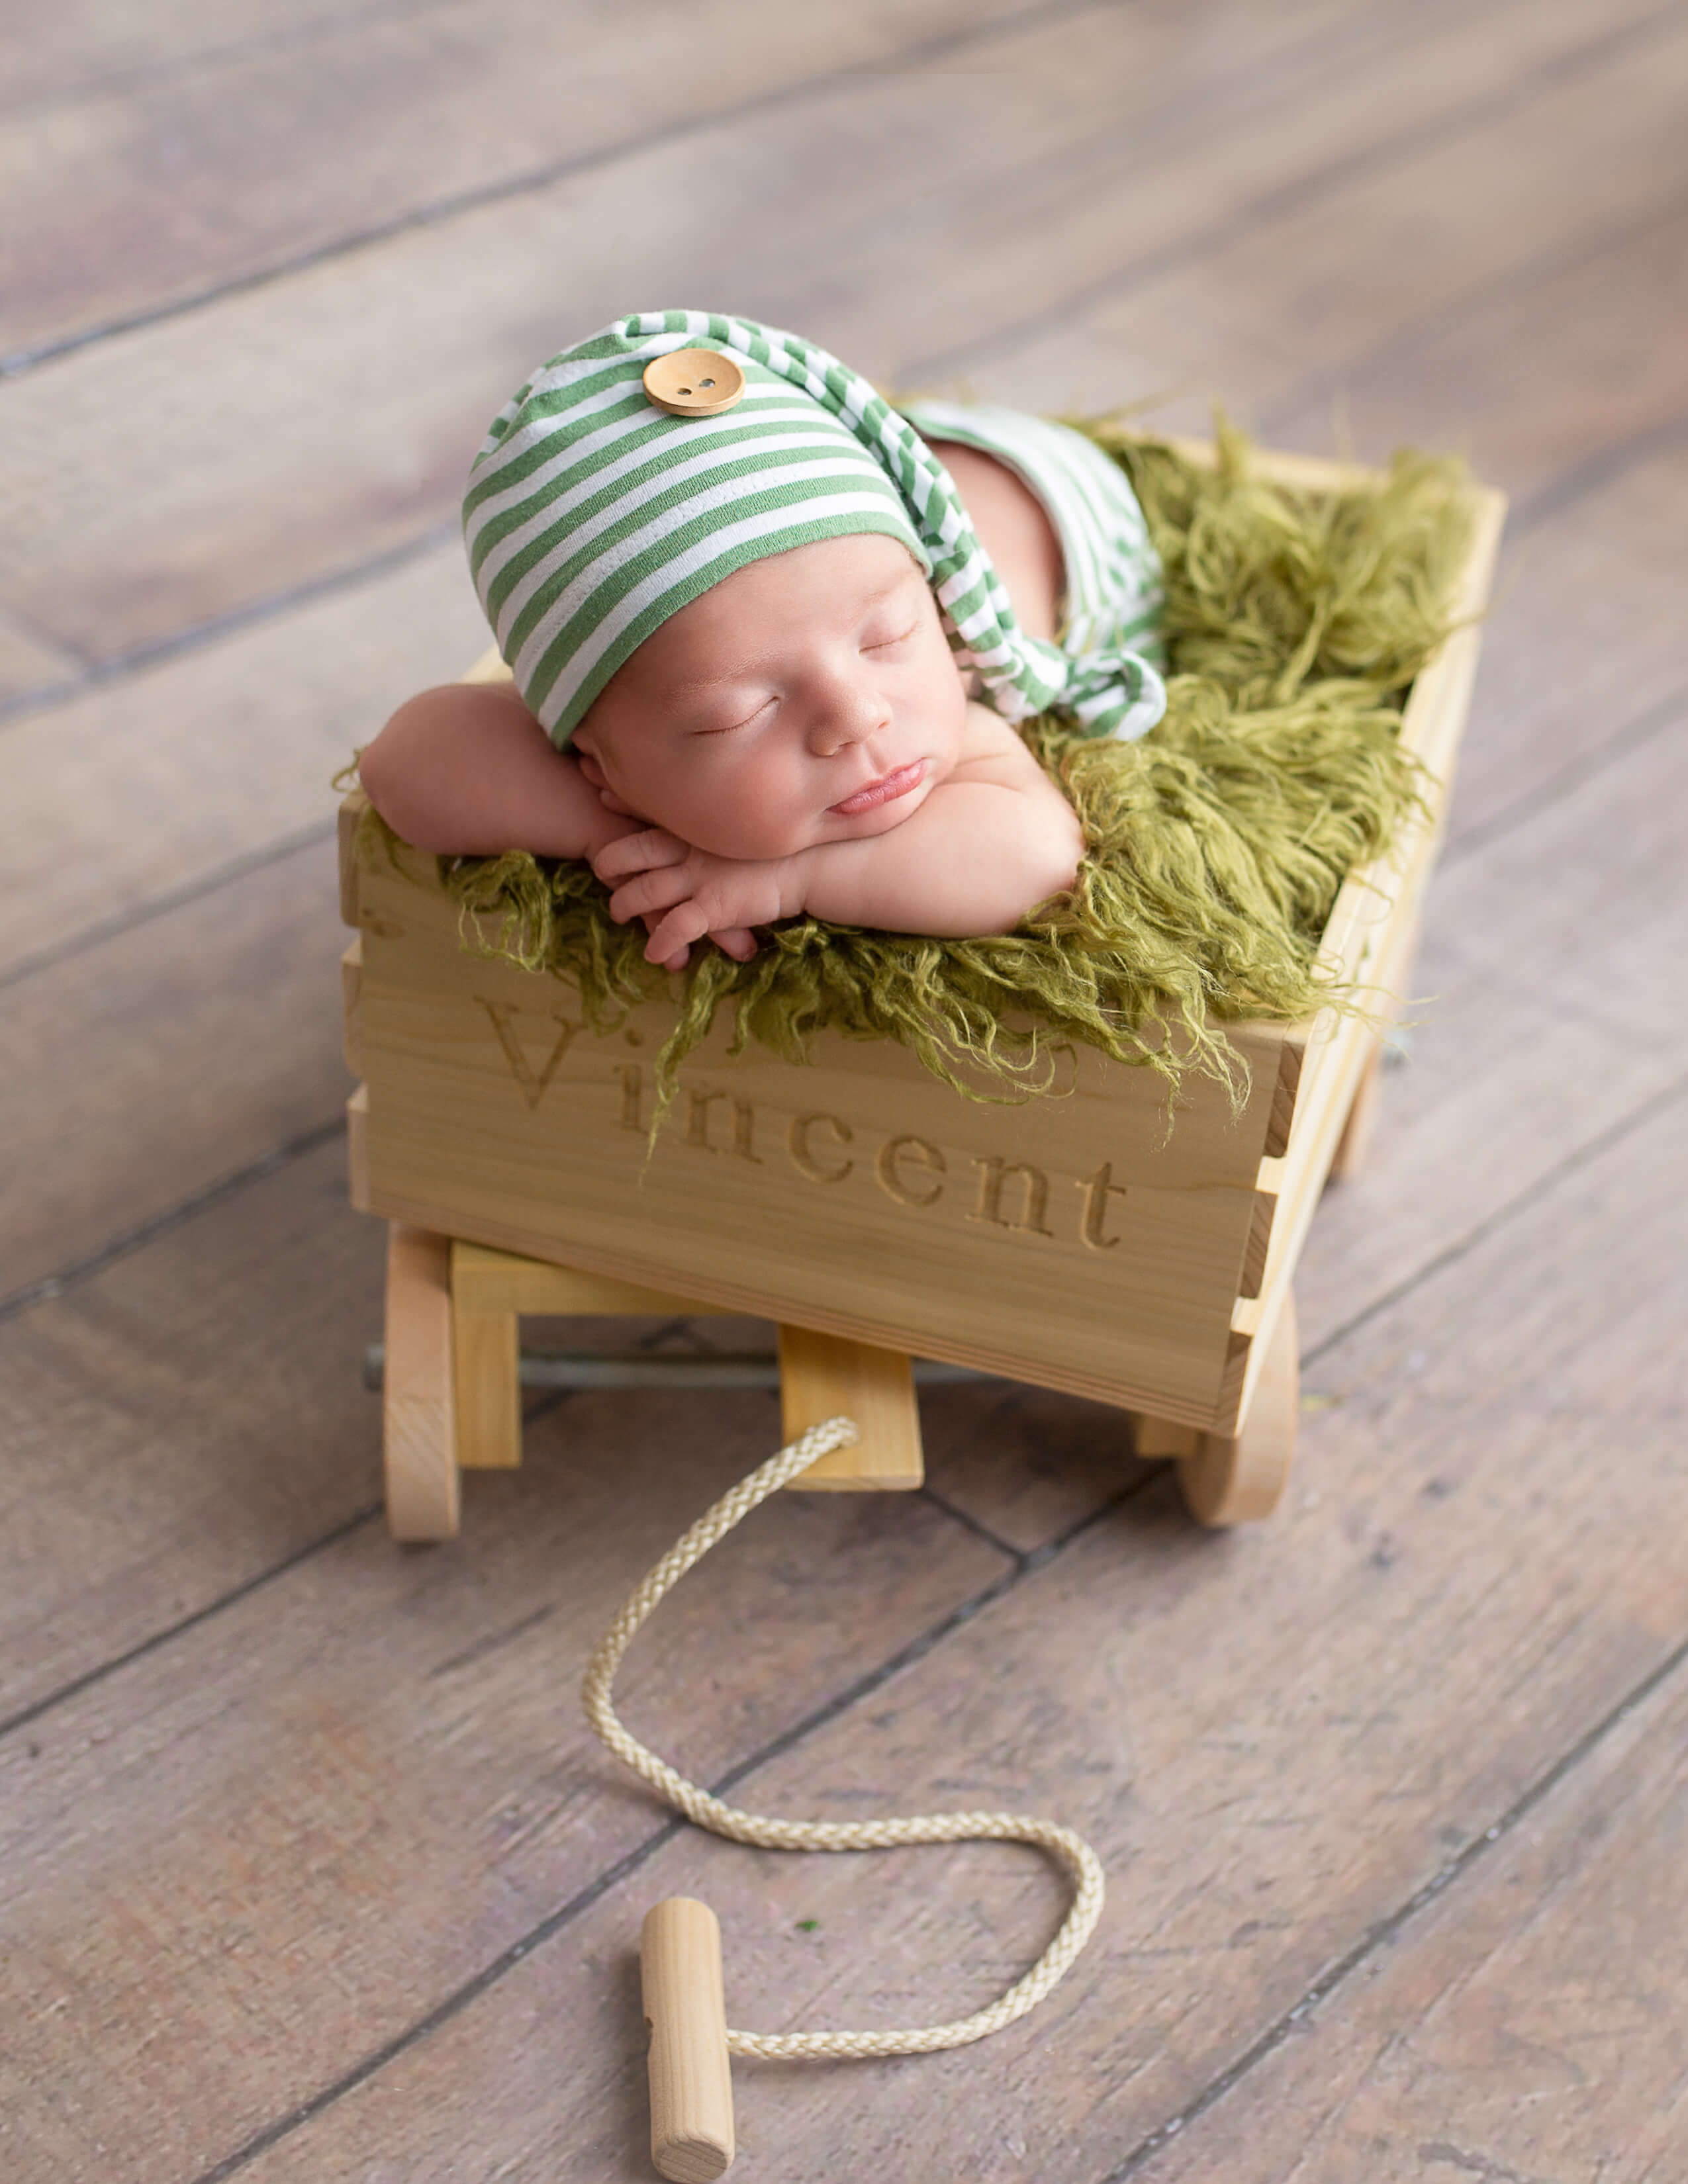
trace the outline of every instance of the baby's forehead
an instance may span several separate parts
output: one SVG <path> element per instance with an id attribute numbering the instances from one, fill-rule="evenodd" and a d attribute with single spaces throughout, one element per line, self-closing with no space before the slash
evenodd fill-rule
<path id="1" fill-rule="evenodd" d="M 671 616 L 639 645 L 623 669 L 643 684 L 655 679 L 675 691 L 705 695 L 710 685 L 736 681 L 815 638 L 846 632 L 877 609 L 934 603 L 925 573 L 901 542 L 880 533 L 855 533 L 815 541 L 741 567 Z"/>

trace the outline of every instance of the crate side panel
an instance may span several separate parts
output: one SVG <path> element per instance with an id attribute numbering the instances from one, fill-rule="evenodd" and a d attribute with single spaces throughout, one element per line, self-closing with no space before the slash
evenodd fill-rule
<path id="1" fill-rule="evenodd" d="M 365 891 L 364 1025 L 373 1203 L 462 1235 L 749 1308 L 1182 1415 L 1206 1416 L 1216 1399 L 1254 1207 L 1254 1178 L 1273 1087 L 1262 1079 L 1240 1120 L 1204 1129 L 1197 1111 L 1168 1134 L 1158 1082 L 1131 1070 L 1079 1071 L 1068 1095 L 1006 1107 L 962 1100 L 887 1042 L 828 1042 L 825 1063 L 794 1067 L 758 1052 L 733 1058 L 717 1040 L 682 1070 L 680 1093 L 652 1145 L 654 1056 L 670 1013 L 652 1007 L 607 1038 L 587 1031 L 570 988 L 462 954 L 453 936 L 401 928 L 406 882 L 377 879 Z"/>

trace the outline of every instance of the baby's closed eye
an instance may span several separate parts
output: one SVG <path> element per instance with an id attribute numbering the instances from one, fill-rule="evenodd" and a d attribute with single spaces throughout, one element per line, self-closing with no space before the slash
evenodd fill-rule
<path id="1" fill-rule="evenodd" d="M 753 725 L 766 716 L 777 701 L 771 694 L 756 704 L 752 710 L 733 721 L 702 726 L 691 730 L 690 733 L 696 737 L 710 737 L 729 735 Z"/>

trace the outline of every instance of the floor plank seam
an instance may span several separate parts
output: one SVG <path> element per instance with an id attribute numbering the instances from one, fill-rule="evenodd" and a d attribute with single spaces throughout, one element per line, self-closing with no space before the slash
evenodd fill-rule
<path id="1" fill-rule="evenodd" d="M 706 134 L 714 130 L 750 123 L 862 75 L 930 64 L 1001 35 L 1096 10 L 1099 0 L 1040 0 L 1009 15 L 921 40 L 877 59 L 828 69 L 742 101 L 581 154 L 574 154 L 406 211 L 275 265 L 259 268 L 159 305 L 118 315 L 95 326 L 0 356 L 0 380 L 18 377 L 92 346 L 198 312 L 369 249 L 406 233 L 444 225 L 460 217 Z"/>
<path id="2" fill-rule="evenodd" d="M 253 1183 L 263 1180 L 345 1133 L 343 1110 L 328 1120 L 315 1125 L 182 1200 L 53 1273 L 0 1297 L 0 1327 L 42 1303 L 55 1300 L 113 1264 L 142 1249 Z"/>
<path id="3" fill-rule="evenodd" d="M 1688 1639 L 1684 1639 L 1555 1761 L 1540 1773 L 1501 1816 L 1385 1917 L 1376 1922 L 1238 2058 L 1175 2114 L 1140 2141 L 1123 2162 L 1098 2180 L 1098 2184 L 1127 2184 L 1180 2132 L 1221 2102 L 1251 2071 L 1270 2055 L 1380 1948 L 1393 1941 L 1418 1914 L 1435 1903 L 1505 1840 L 1619 1727 L 1688 1664 Z"/>
<path id="4" fill-rule="evenodd" d="M 381 1502 L 367 1504 L 326 1532 L 307 1541 L 282 1559 L 259 1571 L 237 1586 L 86 1671 L 0 1722 L 0 1740 L 11 1736 L 117 1674 L 204 1624 L 216 1615 L 248 1598 L 319 1553 L 337 1545 L 382 1514 Z"/>
<path id="5" fill-rule="evenodd" d="M 25 956 L 0 972 L 0 993 L 65 964 L 84 954 L 280 862 L 301 851 L 333 838 L 338 821 L 331 817 L 293 830 L 261 848 L 209 870 L 183 883 L 84 928 L 60 945 Z"/>
<path id="6" fill-rule="evenodd" d="M 190 2181 L 192 2184 L 221 2184 L 459 2015 L 524 1960 L 581 1917 L 615 1887 L 641 1869 L 685 1830 L 688 1823 L 677 1815 L 664 1820 L 648 1836 L 398 2034 Z M 1030 1574 L 1113 1514 L 1144 1487 L 1140 1480 L 1109 1500 L 962 1602 L 866 1674 L 724 1773 L 710 1787 L 710 1794 L 723 1799 L 742 1781 L 798 1746 L 920 1660 Z"/>
<path id="7" fill-rule="evenodd" d="M 1611 484 L 1630 469 L 1656 454 L 1670 452 L 1688 438 L 1688 410 L 1646 427 L 1606 448 L 1595 451 L 1535 490 L 1513 501 L 1507 516 L 1507 543 L 1513 548 L 1543 521 L 1563 512 L 1569 505 Z"/>
<path id="8" fill-rule="evenodd" d="M 61 111 L 65 108 L 173 77 L 182 78 L 201 69 L 225 66 L 268 53 L 298 50 L 346 29 L 360 30 L 382 23 L 414 21 L 418 12 L 413 0 L 387 0 L 387 4 L 372 6 L 362 12 L 337 10 L 268 34 L 196 48 L 163 60 L 114 69 L 57 86 L 50 84 L 0 105 L 0 122 Z"/>
<path id="9" fill-rule="evenodd" d="M 1537 63 L 1498 90 L 1485 92 L 1326 162 L 1308 174 L 1262 192 L 1247 205 L 1079 286 L 1056 303 L 990 334 L 923 357 L 904 368 L 903 381 L 918 383 L 979 367 L 1060 329 L 1100 304 L 1118 300 L 1149 280 L 1240 242 L 1267 221 L 1311 203 L 1331 188 L 1383 172 L 1417 153 L 1440 146 L 1507 114 L 1524 109 L 1548 89 L 1652 42 L 1681 24 L 1680 6 L 1671 0 L 1647 16 Z"/>
<path id="10" fill-rule="evenodd" d="M 932 1486 L 928 1480 L 920 1489 L 922 1498 L 990 1546 L 1013 1559 L 1017 1564 L 1023 1562 L 1026 1552 L 1017 1548 L 994 1533 L 971 1513 L 950 1501 Z"/>
<path id="11" fill-rule="evenodd" d="M 1438 871 L 1446 871 L 1463 862 L 1470 855 L 1541 815 L 1606 771 L 1644 749 L 1688 710 L 1688 684 L 1672 691 L 1597 746 L 1543 779 L 1523 798 L 1450 838 L 1439 853 Z"/>
<path id="12" fill-rule="evenodd" d="M 461 532 L 458 517 L 439 519 L 398 544 L 343 568 L 317 576 L 281 592 L 266 595 L 97 663 L 77 678 L 39 684 L 0 701 L 0 727 L 47 712 L 180 656 L 192 655 L 293 610 L 377 582 L 436 549 L 457 545 Z M 1528 532 L 1620 478 L 1626 471 L 1674 445 L 1688 427 L 1687 412 L 1590 454 L 1513 504 L 1505 541 L 1508 554 Z M 1299 384 L 1272 408 L 1286 415 L 1299 395 Z M 1307 383 L 1316 387 L 1329 375 L 1312 375 Z M 1364 358 L 1342 370 L 1363 369 Z M 1483 301 L 1479 292 L 1472 298 L 1474 310 Z M 63 641 L 49 635 L 47 640 L 64 650 Z"/>
<path id="13" fill-rule="evenodd" d="M 1646 218 L 1626 217 L 1568 249 L 1542 251 L 1487 279 L 1433 310 L 1418 311 L 1408 324 L 1369 348 L 1357 352 L 1337 367 L 1321 367 L 1305 374 L 1259 412 L 1259 433 L 1264 441 L 1286 427 L 1321 394 L 1336 404 L 1353 378 L 1401 365 L 1492 309 L 1496 303 L 1514 299 L 1579 272 L 1674 226 L 1688 215 L 1688 194 L 1666 199 Z M 1337 446 L 1340 460 L 1354 460 L 1349 449 Z"/>
<path id="14" fill-rule="evenodd" d="M 0 704 L 0 729 L 186 655 L 209 649 L 226 639 L 322 600 L 354 593 L 448 545 L 461 550 L 461 519 L 454 515 L 437 521 L 397 544 L 344 568 L 331 571 L 279 592 L 265 595 L 93 664 L 85 676 L 74 681 L 35 686 Z"/>
<path id="15" fill-rule="evenodd" d="M 1356 1332 L 1461 1259 L 1549 1195 L 1560 1181 L 1578 1173 L 1688 1095 L 1688 1076 L 1683 1076 L 1662 1087 L 1589 1139 L 1570 1150 L 1549 1169 L 1474 1226 L 1301 1352 L 1302 1370 L 1319 1362 Z"/>

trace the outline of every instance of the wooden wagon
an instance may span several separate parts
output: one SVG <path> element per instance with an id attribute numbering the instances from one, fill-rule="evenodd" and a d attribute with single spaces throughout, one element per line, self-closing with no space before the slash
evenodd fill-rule
<path id="1" fill-rule="evenodd" d="M 1212 1080 L 1187 1078 L 1168 1134 L 1162 1079 L 1078 1047 L 1058 1095 L 1011 1106 L 972 1102 L 936 1080 L 900 1045 L 821 1035 L 807 1067 L 755 1050 L 730 1056 L 723 1025 L 681 1067 L 678 1093 L 652 1144 L 653 1061 L 673 1019 L 667 1001 L 642 1006 L 610 1035 L 594 1034 L 566 982 L 465 952 L 455 903 L 421 856 L 406 872 L 359 862 L 357 792 L 342 805 L 342 913 L 357 933 L 343 960 L 347 1059 L 360 1083 L 348 1106 L 353 1202 L 391 1221 L 384 1371 L 386 1496 L 396 1536 L 437 1540 L 457 1529 L 460 1470 L 520 1462 L 519 1321 L 523 1314 L 748 1312 L 777 1323 L 786 1436 L 841 1410 L 857 1418 L 862 1438 L 799 1482 L 810 1488 L 911 1486 L 922 1474 L 911 1357 L 938 1360 L 1100 1400 L 1134 1415 L 1137 1453 L 1176 1459 L 1187 1502 L 1204 1523 L 1225 1524 L 1268 1514 L 1286 1480 L 1299 1403 L 1293 1273 L 1326 1178 L 1351 1170 L 1364 1148 L 1389 1008 L 1409 981 L 1418 915 L 1467 711 L 1504 501 L 1479 491 L 1453 632 L 1412 686 L 1401 734 L 1435 783 L 1428 810 L 1338 893 L 1321 951 L 1343 979 L 1374 990 L 1368 1017 L 1331 1011 L 1308 1024 L 1229 1027 L 1250 1088 L 1240 1111 Z M 1315 493 L 1355 481 L 1345 466 L 1279 455 L 1258 459 L 1265 475 Z"/>

